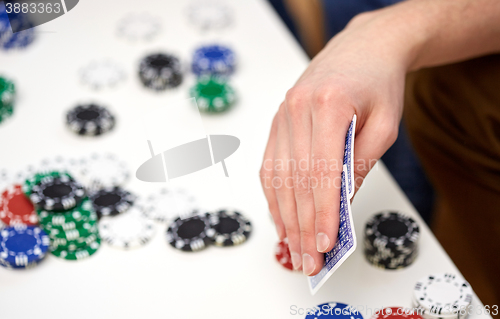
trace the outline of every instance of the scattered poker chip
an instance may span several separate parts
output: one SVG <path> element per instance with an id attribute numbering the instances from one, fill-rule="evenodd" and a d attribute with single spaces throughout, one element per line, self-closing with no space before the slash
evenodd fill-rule
<path id="1" fill-rule="evenodd" d="M 6 12 L 3 3 L 0 9 L 0 48 L 7 51 L 18 49 L 23 49 L 29 46 L 35 40 L 35 33 L 33 28 L 33 24 L 29 19 L 27 14 L 21 12 L 17 13 L 14 12 L 10 13 L 10 23 L 9 21 L 9 17 Z M 12 30 L 24 30 L 13 33 Z"/>
<path id="2" fill-rule="evenodd" d="M 444 273 L 434 274 L 421 278 L 416 284 L 413 291 L 413 298 L 414 306 L 418 308 L 422 311 L 424 318 L 430 319 L 448 317 L 460 318 L 462 314 L 467 314 L 472 301 L 473 293 L 470 284 L 466 281 L 453 274 Z"/>
<path id="3" fill-rule="evenodd" d="M 97 236 L 93 242 L 86 246 L 82 248 L 78 248 L 73 250 L 71 249 L 66 249 L 62 248 L 58 249 L 52 251 L 52 254 L 58 257 L 68 260 L 80 260 L 85 259 L 91 256 L 99 250 L 101 243 L 101 239 Z"/>
<path id="4" fill-rule="evenodd" d="M 364 250 L 365 256 L 370 263 L 378 268 L 387 269 L 398 269 L 407 267 L 412 264 L 418 255 L 419 226 L 413 219 L 401 213 L 386 211 L 377 214 L 370 218 L 365 227 Z"/>
<path id="5" fill-rule="evenodd" d="M 141 60 L 139 68 L 139 77 L 144 86 L 157 91 L 161 91 L 179 86 L 182 82 L 183 76 L 181 64 L 178 58 L 169 54 L 159 53 L 157 54 L 152 54 L 145 57 Z"/>
<path id="6" fill-rule="evenodd" d="M 0 123 L 1 123 L 8 118 L 11 117 L 14 111 L 15 95 L 15 87 L 14 83 L 10 80 L 4 77 L 0 77 Z"/>
<path id="7" fill-rule="evenodd" d="M 77 169 L 74 170 L 75 177 L 89 190 L 94 191 L 103 188 L 123 185 L 130 177 L 129 169 L 126 163 L 120 160 L 114 154 L 99 154 L 95 153 L 88 158 L 81 159 Z"/>
<path id="8" fill-rule="evenodd" d="M 90 104 L 85 104 L 79 105 L 68 111 L 66 117 L 66 123 L 70 130 L 79 135 L 94 136 L 98 136 L 110 131 L 114 128 L 116 122 L 115 117 L 107 108 L 92 103 Z"/>
<path id="9" fill-rule="evenodd" d="M 157 17 L 151 15 L 147 13 L 135 13 L 127 16 L 119 21 L 117 31 L 118 35 L 125 38 L 130 41 L 147 41 L 151 40 L 158 34 L 161 29 L 161 20 Z"/>
<path id="10" fill-rule="evenodd" d="M 166 237 L 167 235 L 167 241 L 175 248 L 180 250 L 189 252 L 202 250 L 212 243 L 212 239 L 215 234 L 215 230 L 213 227 L 213 216 L 208 213 L 201 215 L 197 215 L 184 219 L 178 218 L 172 222 L 167 230 Z"/>
<path id="11" fill-rule="evenodd" d="M 10 172 L 6 169 L 0 169 L 0 192 L 3 192 L 6 188 L 10 186 L 12 182 L 12 177 Z"/>
<path id="12" fill-rule="evenodd" d="M 19 171 L 16 175 L 14 179 L 17 180 L 24 180 L 23 188 L 23 192 L 28 196 L 32 194 L 32 189 L 35 185 L 40 183 L 44 180 L 49 180 L 54 178 L 58 178 L 64 175 L 71 178 L 71 177 L 68 173 L 59 171 L 40 171 L 36 168 L 32 166 L 28 166 L 25 170 Z"/>
<path id="13" fill-rule="evenodd" d="M 97 222 L 98 218 L 96 213 L 92 211 L 88 217 L 84 217 L 79 220 L 71 221 L 63 223 L 55 224 L 50 221 L 46 223 L 41 223 L 42 227 L 50 236 L 54 230 L 56 233 L 63 232 L 67 232 L 76 229 L 88 229 Z M 50 212 L 49 214 L 52 215 L 52 219 L 49 218 L 49 220 L 54 220 L 58 221 L 57 216 L 53 216 L 59 214 Z M 42 212 L 47 213 L 46 210 Z M 39 212 L 40 215 L 44 215 L 43 214 Z"/>
<path id="14" fill-rule="evenodd" d="M 195 197 L 184 190 L 180 189 L 172 189 L 162 188 L 158 194 L 151 195 L 148 197 L 144 206 L 145 210 L 144 213 L 149 218 L 159 222 L 169 222 L 178 217 L 185 218 L 190 216 L 197 211 L 198 205 Z"/>
<path id="15" fill-rule="evenodd" d="M 212 77 L 203 77 L 198 79 L 197 84 L 190 89 L 190 96 L 194 98 L 197 105 L 200 111 L 211 113 L 217 113 L 226 111 L 236 102 L 236 94 L 232 87 L 220 78 Z"/>
<path id="16" fill-rule="evenodd" d="M 411 309 L 402 307 L 387 307 L 385 308 L 380 310 L 375 313 L 371 318 L 372 319 L 424 319 L 417 313 L 419 312 L 415 309 Z"/>
<path id="17" fill-rule="evenodd" d="M 232 24 L 233 20 L 233 13 L 230 7 L 223 3 L 214 1 L 197 1 L 193 1 L 188 8 L 188 16 L 190 23 L 203 31 L 218 30 L 225 28 Z"/>
<path id="18" fill-rule="evenodd" d="M 51 247 L 50 245 L 51 250 L 76 250 L 80 248 L 85 248 L 85 247 L 90 245 L 91 244 L 99 238 L 100 238 L 98 234 L 97 233 L 93 233 L 86 237 L 82 237 L 74 240 L 68 240 L 60 238 L 57 238 L 51 239 Z"/>
<path id="19" fill-rule="evenodd" d="M 0 219 L 7 225 L 23 224 L 30 225 L 36 225 L 38 222 L 38 218 L 32 202 L 26 196 L 23 192 L 21 185 L 17 184 L 11 186 L 2 193 L 0 197 Z"/>
<path id="20" fill-rule="evenodd" d="M 23 267 L 39 261 L 45 256 L 50 244 L 50 240 L 47 234 L 40 228 L 36 226 L 20 225 L 3 228 L 0 232 L 0 259 L 5 263 L 14 267 Z"/>
<path id="21" fill-rule="evenodd" d="M 58 156 L 51 158 L 45 158 L 40 161 L 39 165 L 34 166 L 28 166 L 27 171 L 37 172 L 31 174 L 50 174 L 51 172 L 55 172 L 69 174 L 71 177 L 71 173 L 69 164 L 69 160 L 62 156 Z"/>
<path id="22" fill-rule="evenodd" d="M 148 243 L 152 238 L 155 233 L 155 225 L 153 221 L 144 216 L 142 207 L 134 204 L 126 213 L 111 217 L 103 217 L 99 223 L 99 232 L 103 240 L 108 244 L 113 247 L 124 249 L 129 249 L 141 247 Z"/>
<path id="23" fill-rule="evenodd" d="M 89 236 L 98 232 L 98 227 L 96 221 L 88 221 L 90 222 L 84 223 L 82 227 L 73 229 L 67 230 L 52 228 L 49 233 L 50 238 L 53 239 L 57 238 L 66 240 L 71 241 L 81 238 L 85 238 Z"/>
<path id="24" fill-rule="evenodd" d="M 233 210 L 220 210 L 212 216 L 213 229 L 215 230 L 213 237 L 214 244 L 217 246 L 232 246 L 244 243 L 250 235 L 252 230 L 252 224 L 240 213 Z"/>
<path id="25" fill-rule="evenodd" d="M 110 87 L 113 87 L 125 79 L 125 73 L 123 69 L 117 64 L 109 60 L 105 60 L 101 61 L 94 61 L 80 70 L 80 76 L 81 82 L 93 89 L 98 90 Z"/>
<path id="26" fill-rule="evenodd" d="M 71 209 L 62 212 L 58 212 L 43 210 L 39 210 L 37 211 L 41 225 L 62 226 L 74 223 L 76 224 L 83 223 L 89 220 L 94 219 L 93 214 L 96 214 L 93 210 L 92 202 L 88 198 L 84 198 L 78 205 Z"/>
<path id="27" fill-rule="evenodd" d="M 275 252 L 275 256 L 277 260 L 281 265 L 287 269 L 292 270 L 294 270 L 291 258 L 291 256 L 288 244 L 288 240 L 286 237 L 285 239 L 279 242 L 276 247 Z"/>
<path id="28" fill-rule="evenodd" d="M 321 304 L 307 311 L 306 319 L 317 319 L 318 317 L 325 318 L 352 319 L 363 319 L 361 313 L 353 306 L 342 303 L 332 302 Z"/>
<path id="29" fill-rule="evenodd" d="M 136 196 L 127 191 L 120 187 L 115 186 L 101 189 L 89 195 L 89 197 L 93 204 L 95 210 L 99 218 L 103 216 L 114 216 L 122 213 L 128 210 L 134 203 L 136 199 Z"/>
<path id="30" fill-rule="evenodd" d="M 210 45 L 198 48 L 193 55 L 192 68 L 193 73 L 198 76 L 229 76 L 234 72 L 236 61 L 234 52 L 230 48 L 219 45 Z"/>
<path id="31" fill-rule="evenodd" d="M 58 177 L 56 177 L 49 175 L 44 178 L 38 183 L 31 187 L 31 192 L 29 196 L 31 200 L 36 206 L 42 209 L 57 211 L 70 209 L 78 205 L 85 196 L 85 191 L 82 185 L 80 184 L 68 175 L 62 174 Z"/>

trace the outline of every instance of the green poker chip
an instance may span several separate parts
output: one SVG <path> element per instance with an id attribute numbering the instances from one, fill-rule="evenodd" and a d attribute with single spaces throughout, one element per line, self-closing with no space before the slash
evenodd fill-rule
<path id="1" fill-rule="evenodd" d="M 212 77 L 199 78 L 195 86 L 190 89 L 190 96 L 194 98 L 200 111 L 211 113 L 219 113 L 227 110 L 236 102 L 236 94 L 232 87 L 220 78 Z"/>
<path id="2" fill-rule="evenodd" d="M 26 179 L 23 185 L 23 192 L 28 196 L 31 194 L 33 186 L 40 183 L 45 179 L 49 179 L 61 177 L 61 176 L 65 175 L 71 178 L 72 178 L 72 176 L 66 172 L 54 171 L 50 171 L 48 172 L 38 172 L 31 176 L 30 178 Z"/>
<path id="3" fill-rule="evenodd" d="M 80 204 L 73 208 L 63 212 L 56 212 L 44 210 L 39 210 L 37 211 L 41 225 L 49 228 L 53 228 L 56 226 L 60 226 L 59 228 L 63 230 L 66 229 L 72 229 L 77 228 L 77 226 L 90 221 L 97 218 L 94 211 L 92 203 L 87 197 L 80 202 Z M 75 227 L 71 227 L 71 224 L 75 224 Z"/>
<path id="4" fill-rule="evenodd" d="M 89 257 L 95 253 L 100 247 L 101 243 L 101 239 L 98 237 L 96 237 L 95 241 L 94 241 L 88 245 L 81 248 L 78 248 L 74 250 L 64 248 L 53 250 L 52 254 L 58 257 L 63 258 L 67 260 L 81 260 Z"/>
<path id="5" fill-rule="evenodd" d="M 0 77 L 0 122 L 7 118 L 11 116 L 14 110 L 15 94 L 15 86 L 13 82 L 4 77 Z"/>
<path id="6" fill-rule="evenodd" d="M 97 224 L 92 225 L 88 224 L 85 224 L 85 227 L 68 230 L 66 231 L 57 229 L 53 229 L 48 232 L 49 237 L 53 240 L 59 239 L 74 240 L 87 237 L 93 234 L 97 234 L 98 232 Z"/>
<path id="7" fill-rule="evenodd" d="M 81 238 L 79 238 L 75 240 L 69 240 L 58 238 L 55 239 L 51 241 L 51 245 L 50 247 L 52 251 L 55 250 L 75 250 L 79 249 L 84 248 L 88 246 L 99 238 L 100 240 L 100 236 L 97 233 L 93 233 L 87 237 Z"/>

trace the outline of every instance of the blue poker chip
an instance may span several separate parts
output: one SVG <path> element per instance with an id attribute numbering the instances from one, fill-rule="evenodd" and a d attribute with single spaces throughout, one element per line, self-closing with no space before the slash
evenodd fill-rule
<path id="1" fill-rule="evenodd" d="M 10 14 L 10 20 L 5 10 L 5 6 L 1 5 L 0 8 L 0 48 L 7 50 L 15 49 L 24 48 L 31 44 L 35 38 L 35 34 L 32 23 L 28 18 L 26 14 L 16 14 L 14 13 Z M 13 33 L 12 29 L 18 30 L 20 29 L 25 30 L 19 32 Z"/>
<path id="2" fill-rule="evenodd" d="M 192 72 L 198 76 L 204 76 L 208 75 L 215 76 L 229 76 L 234 72 L 236 64 L 235 54 L 230 48 L 219 45 L 202 46 L 196 50 L 193 56 L 192 67 Z"/>
<path id="3" fill-rule="evenodd" d="M 363 319 L 363 317 L 359 311 L 354 307 L 346 304 L 334 302 L 327 302 L 329 303 L 324 303 L 317 306 L 312 309 L 310 309 L 305 318 L 308 319 L 326 318 L 349 319 Z"/>
<path id="4" fill-rule="evenodd" d="M 28 267 L 38 262 L 46 256 L 50 243 L 49 237 L 40 227 L 34 226 L 28 226 L 21 224 L 5 228 L 0 231 L 0 258 L 2 266 L 10 266 L 10 268 L 21 268 Z"/>

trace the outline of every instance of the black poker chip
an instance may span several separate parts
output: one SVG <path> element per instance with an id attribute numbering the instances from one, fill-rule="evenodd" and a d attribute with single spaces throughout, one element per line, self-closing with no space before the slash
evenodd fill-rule
<path id="1" fill-rule="evenodd" d="M 365 226 L 364 250 L 365 256 L 370 263 L 377 267 L 385 269 L 397 269 L 404 268 L 412 264 L 418 255 L 419 226 L 413 219 L 399 212 L 385 211 L 372 216 Z"/>
<path id="2" fill-rule="evenodd" d="M 98 216 L 100 218 L 103 216 L 115 216 L 124 212 L 128 210 L 135 202 L 136 196 L 127 191 L 120 187 L 107 187 L 109 188 L 104 188 L 90 194 L 89 197 Z"/>
<path id="3" fill-rule="evenodd" d="M 47 210 L 58 211 L 67 210 L 72 208 L 79 204 L 85 196 L 85 192 L 84 187 L 68 175 L 62 175 L 58 176 L 47 176 L 31 188 L 31 192 L 29 196 L 32 202 L 39 208 Z"/>
<path id="4" fill-rule="evenodd" d="M 221 210 L 212 215 L 215 217 L 213 218 L 215 233 L 213 238 L 215 246 L 231 246 L 238 245 L 245 242 L 250 236 L 252 229 L 251 222 L 240 213 L 232 210 Z"/>
<path id="5" fill-rule="evenodd" d="M 197 215 L 184 219 L 178 218 L 173 221 L 167 230 L 166 237 L 167 235 L 167 241 L 175 248 L 184 251 L 190 252 L 202 250 L 212 243 L 212 239 L 215 233 L 213 226 L 213 215 L 206 213 L 201 215 Z"/>
<path id="6" fill-rule="evenodd" d="M 113 129 L 116 121 L 114 115 L 106 108 L 92 103 L 88 104 L 79 105 L 68 111 L 66 118 L 67 124 L 71 131 L 72 131 L 79 135 L 96 136 L 101 135 Z"/>
<path id="7" fill-rule="evenodd" d="M 142 83 L 148 88 L 158 91 L 160 91 L 179 86 L 182 82 L 183 76 L 181 64 L 178 58 L 172 55 L 160 53 L 146 56 L 141 60 L 139 68 L 139 77 Z"/>

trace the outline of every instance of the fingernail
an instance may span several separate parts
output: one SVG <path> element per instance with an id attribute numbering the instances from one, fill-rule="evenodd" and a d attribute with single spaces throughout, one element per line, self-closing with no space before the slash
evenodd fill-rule
<path id="1" fill-rule="evenodd" d="M 292 264 L 294 269 L 297 270 L 300 268 L 301 264 L 301 258 L 299 254 L 295 252 L 291 252 Z"/>
<path id="2" fill-rule="evenodd" d="M 330 244 L 330 240 L 326 234 L 321 232 L 319 233 L 318 233 L 316 237 L 317 249 L 318 252 L 325 252 Z"/>
<path id="3" fill-rule="evenodd" d="M 302 260 L 303 268 L 303 272 L 304 274 L 309 276 L 315 269 L 315 263 L 313 258 L 308 254 L 303 254 L 303 262 Z"/>

